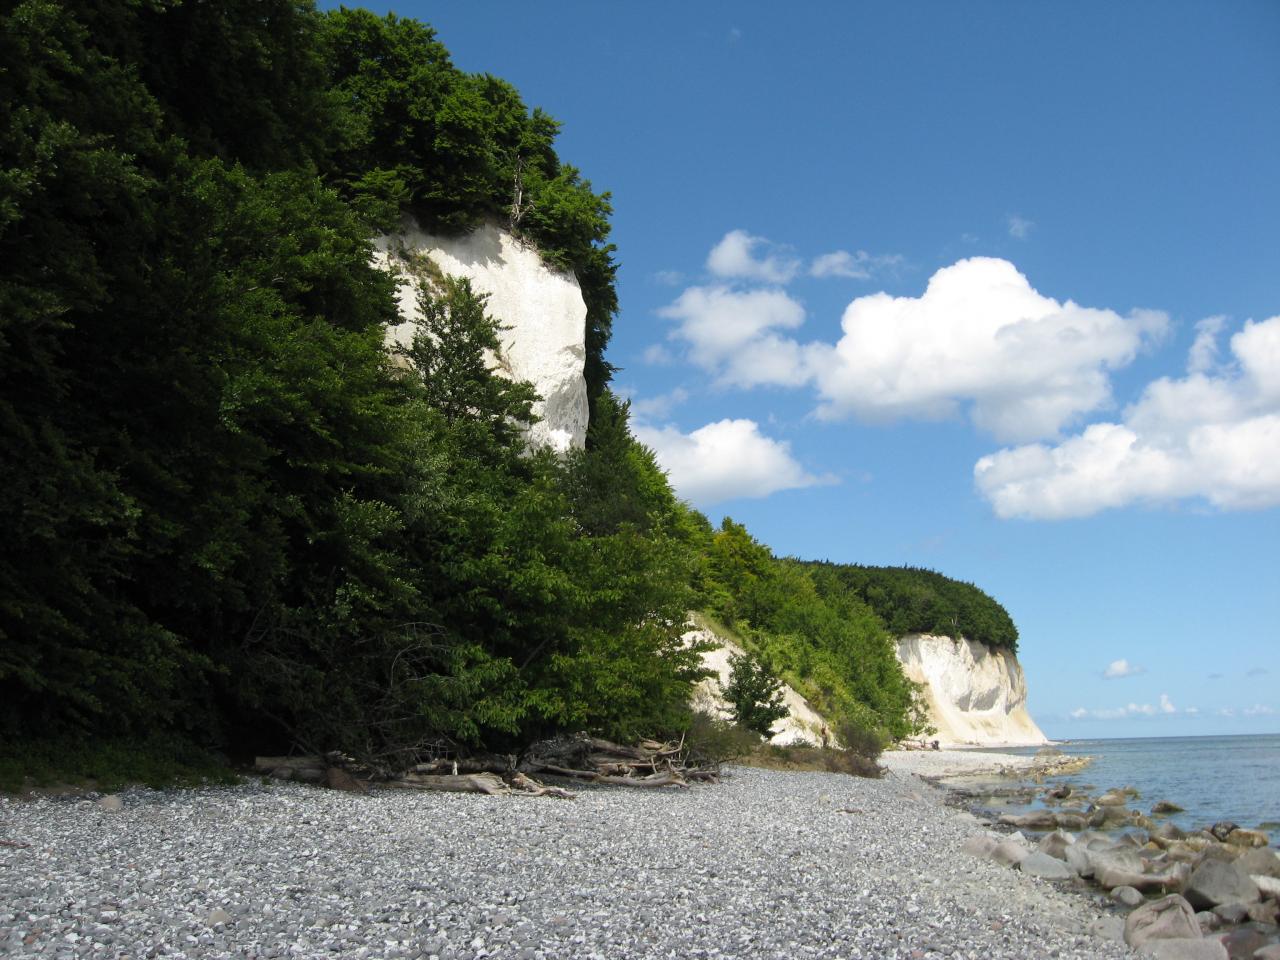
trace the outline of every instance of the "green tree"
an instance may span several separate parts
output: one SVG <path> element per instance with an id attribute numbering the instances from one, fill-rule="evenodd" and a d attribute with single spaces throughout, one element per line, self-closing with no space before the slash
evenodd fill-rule
<path id="1" fill-rule="evenodd" d="M 766 737 L 772 736 L 772 725 L 789 714 L 783 696 L 783 684 L 760 660 L 748 654 L 730 654 L 730 679 L 722 691 L 732 710 L 735 722 Z"/>

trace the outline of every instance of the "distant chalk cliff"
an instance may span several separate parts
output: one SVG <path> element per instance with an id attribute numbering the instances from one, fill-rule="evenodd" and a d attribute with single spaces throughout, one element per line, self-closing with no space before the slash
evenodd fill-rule
<path id="1" fill-rule="evenodd" d="M 938 732 L 935 736 L 945 746 L 969 745 L 982 746 L 1043 744 L 1049 742 L 1026 709 L 1027 688 L 1022 668 L 1013 654 L 1005 650 L 989 648 L 980 642 L 921 634 L 911 634 L 901 638 L 897 645 L 897 655 L 908 678 L 922 684 L 931 719 Z"/>
<path id="2" fill-rule="evenodd" d="M 531 382 L 542 399 L 533 410 L 542 419 L 529 430 L 532 442 L 562 451 L 583 446 L 588 422 L 588 402 L 584 375 L 586 306 L 575 276 L 548 266 L 535 249 L 491 224 L 459 237 L 439 237 L 423 231 L 412 220 L 405 220 L 395 233 L 375 239 L 375 263 L 410 277 L 419 271 L 415 265 L 425 256 L 446 275 L 469 278 L 474 291 L 488 295 L 487 310 L 502 326 L 503 357 L 497 369 L 513 379 Z M 412 320 L 418 316 L 416 286 L 407 284 L 400 287 L 400 311 L 406 322 L 391 329 L 388 340 L 407 345 L 414 334 Z"/>

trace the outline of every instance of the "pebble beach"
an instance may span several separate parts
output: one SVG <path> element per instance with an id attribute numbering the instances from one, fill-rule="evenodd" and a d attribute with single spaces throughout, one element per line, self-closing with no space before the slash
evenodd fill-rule
<path id="1" fill-rule="evenodd" d="M 962 842 L 981 830 L 971 814 L 946 806 L 944 792 L 910 773 L 926 754 L 889 755 L 883 780 L 733 767 L 722 783 L 679 789 L 581 788 L 575 800 L 385 791 L 363 796 L 279 782 L 179 791 L 125 790 L 118 810 L 83 796 L 0 802 L 0 954 L 55 957 L 189 957 L 564 958 L 1017 958 L 1106 958 L 1131 956 L 1122 943 L 1094 936 L 1112 923 L 1088 899 L 961 852 Z"/>

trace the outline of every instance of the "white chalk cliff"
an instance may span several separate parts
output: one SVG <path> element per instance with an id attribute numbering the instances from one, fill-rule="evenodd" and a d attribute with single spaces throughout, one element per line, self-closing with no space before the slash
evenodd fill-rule
<path id="1" fill-rule="evenodd" d="M 897 643 L 897 655 L 908 678 L 922 685 L 932 722 L 939 732 L 933 737 L 946 746 L 1002 746 L 1043 744 L 1049 742 L 1026 709 L 1027 688 L 1022 669 L 1013 653 L 999 649 L 991 649 L 979 642 L 942 636 L 913 634 L 902 637 Z"/>
<path id="2" fill-rule="evenodd" d="M 493 225 L 484 225 L 471 233 L 454 238 L 424 233 L 412 220 L 405 220 L 395 233 L 375 238 L 375 264 L 410 278 L 421 274 L 421 258 L 430 259 L 445 275 L 469 278 L 474 291 L 488 295 L 486 311 L 501 324 L 502 359 L 495 368 L 512 379 L 530 381 L 542 399 L 533 410 L 542 419 L 530 429 L 530 441 L 562 451 L 584 445 L 588 419 L 588 403 L 584 376 L 586 307 L 578 282 L 572 274 L 549 267 L 534 248 Z M 389 330 L 388 341 L 408 346 L 414 331 L 412 320 L 419 317 L 416 285 L 403 283 L 399 292 L 399 308 L 406 322 Z"/>
<path id="3" fill-rule="evenodd" d="M 686 643 L 709 641 L 717 646 L 702 654 L 703 666 L 714 674 L 701 681 L 694 693 L 692 704 L 696 708 L 730 719 L 732 714 L 722 692 L 730 679 L 729 655 L 741 655 L 745 652 L 737 644 L 707 629 L 697 629 L 683 635 Z M 835 737 L 827 723 L 812 707 L 806 699 L 789 686 L 783 684 L 783 698 L 789 714 L 773 725 L 774 734 L 768 742 L 779 745 L 798 743 L 819 744 L 826 742 L 835 743 Z"/>

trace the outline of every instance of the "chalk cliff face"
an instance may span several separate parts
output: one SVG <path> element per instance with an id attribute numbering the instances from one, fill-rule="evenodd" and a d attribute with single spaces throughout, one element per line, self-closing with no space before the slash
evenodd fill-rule
<path id="1" fill-rule="evenodd" d="M 507 377 L 531 382 L 542 399 L 533 410 L 542 419 L 529 431 L 532 442 L 562 451 L 583 446 L 588 422 L 588 405 L 584 375 L 586 306 L 575 276 L 546 266 L 536 250 L 490 224 L 461 237 L 440 237 L 423 232 L 413 221 L 405 220 L 396 233 L 375 239 L 375 263 L 410 278 L 422 273 L 422 258 L 427 258 L 446 275 L 468 278 L 475 292 L 488 294 L 487 312 L 501 324 L 502 362 L 494 365 Z M 390 330 L 387 340 L 407 345 L 414 335 L 412 320 L 419 316 L 416 286 L 407 283 L 399 288 L 400 311 L 406 322 Z"/>
<path id="2" fill-rule="evenodd" d="M 698 629 L 685 634 L 686 643 L 709 641 L 718 647 L 702 654 L 703 666 L 714 674 L 700 682 L 693 697 L 693 707 L 730 718 L 730 711 L 722 692 L 730 677 L 729 655 L 740 655 L 744 652 L 737 644 L 706 629 Z M 825 740 L 834 744 L 835 738 L 826 721 L 814 710 L 806 699 L 790 687 L 784 684 L 783 693 L 788 715 L 774 724 L 772 728 L 776 732 L 769 741 L 774 744 L 785 745 L 801 742 L 820 744 Z"/>
<path id="3" fill-rule="evenodd" d="M 1004 650 L 991 649 L 979 642 L 940 636 L 913 634 L 901 638 L 897 645 L 897 655 L 908 678 L 924 685 L 924 694 L 933 724 L 939 730 L 935 737 L 945 746 L 972 745 L 988 746 L 1041 744 L 1049 742 L 1026 710 L 1026 683 L 1021 667 L 1014 655 Z"/>

